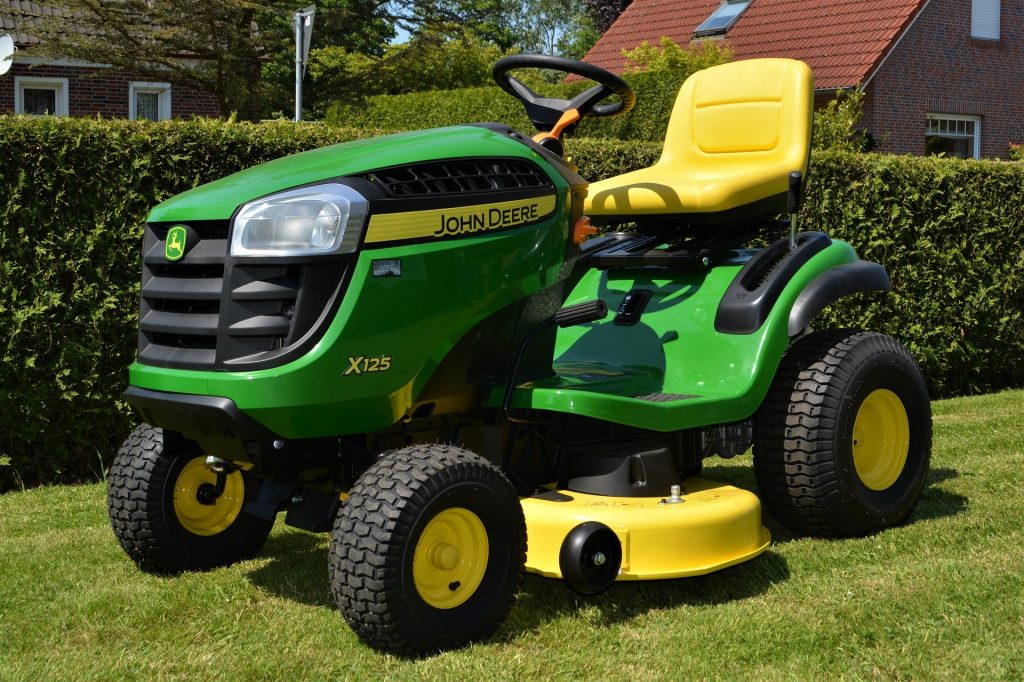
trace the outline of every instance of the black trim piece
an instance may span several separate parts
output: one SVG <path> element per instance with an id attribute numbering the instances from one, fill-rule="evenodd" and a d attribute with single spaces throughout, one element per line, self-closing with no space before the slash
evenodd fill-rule
<path id="1" fill-rule="evenodd" d="M 633 289 L 623 297 L 622 301 L 618 307 L 613 321 L 616 326 L 633 326 L 639 322 L 646 307 L 653 295 L 652 291 L 645 289 Z"/>
<path id="2" fill-rule="evenodd" d="M 146 423 L 180 433 L 186 438 L 200 442 L 225 439 L 236 440 L 270 440 L 281 439 L 278 435 L 244 414 L 231 399 L 222 397 L 164 392 L 129 386 L 123 396 Z"/>
<path id="3" fill-rule="evenodd" d="M 552 188 L 554 183 L 533 161 L 517 157 L 469 157 L 463 158 L 413 163 L 378 169 L 363 173 L 358 176 L 374 183 L 389 199 L 418 198 L 445 196 L 463 196 L 474 193 L 501 194 L 527 189 Z"/>
<path id="4" fill-rule="evenodd" d="M 822 232 L 807 232 L 797 235 L 795 249 L 790 252 L 788 237 L 776 241 L 749 260 L 740 270 L 726 291 L 716 313 L 715 328 L 719 333 L 748 334 L 755 332 L 763 325 L 783 290 L 795 275 L 813 256 L 827 248 L 833 242 Z"/>
<path id="5" fill-rule="evenodd" d="M 821 310 L 842 297 L 856 293 L 872 291 L 891 292 L 891 284 L 885 268 L 879 264 L 869 261 L 860 260 L 838 266 L 826 271 L 813 280 L 799 295 L 790 313 L 787 333 L 792 337 L 800 333 Z"/>

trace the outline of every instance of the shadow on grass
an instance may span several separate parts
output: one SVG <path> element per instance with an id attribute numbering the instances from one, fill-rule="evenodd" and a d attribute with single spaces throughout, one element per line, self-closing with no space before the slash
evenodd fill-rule
<path id="1" fill-rule="evenodd" d="M 651 612 L 687 606 L 712 606 L 755 597 L 766 592 L 774 585 L 786 581 L 790 574 L 786 559 L 770 550 L 753 560 L 706 576 L 662 581 L 618 582 L 605 594 L 585 598 L 572 592 L 562 581 L 527 574 L 515 606 L 496 637 L 509 642 L 536 630 L 552 620 L 585 612 L 602 625 L 614 625 Z M 270 537 L 260 555 L 271 560 L 248 575 L 249 581 L 265 592 L 308 605 L 335 608 L 328 586 L 327 561 L 327 537 L 288 529 Z M 927 485 L 911 522 L 957 515 L 967 507 L 967 497 L 941 489 L 937 484 L 960 477 L 955 469 L 940 468 L 930 471 Z M 752 467 L 716 466 L 706 468 L 705 475 L 714 480 L 756 491 Z M 764 520 L 776 546 L 798 538 L 765 514 Z"/>
<path id="2" fill-rule="evenodd" d="M 617 582 L 605 593 L 595 596 L 582 596 L 573 592 L 561 581 L 528 574 L 508 619 L 499 632 L 498 637 L 511 640 L 539 629 L 547 622 L 563 617 L 572 616 L 585 611 L 599 625 L 606 626 L 624 622 L 655 611 L 675 609 L 681 606 L 714 606 L 755 597 L 768 591 L 772 585 L 783 582 L 790 576 L 785 558 L 769 551 L 750 561 L 706 576 L 670 580 Z"/>
<path id="3" fill-rule="evenodd" d="M 288 529 L 274 534 L 269 538 L 258 556 L 271 558 L 269 562 L 249 573 L 247 577 L 252 584 L 265 592 L 304 604 L 334 608 L 334 602 L 328 587 L 327 554 L 328 536 Z"/>

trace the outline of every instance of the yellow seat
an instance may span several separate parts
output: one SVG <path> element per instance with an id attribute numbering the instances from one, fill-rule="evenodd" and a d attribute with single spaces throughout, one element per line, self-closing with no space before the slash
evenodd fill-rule
<path id="1" fill-rule="evenodd" d="M 619 221 L 679 218 L 681 223 L 714 224 L 785 212 L 790 172 L 806 173 L 809 155 L 813 105 L 813 75 L 805 63 L 787 59 L 756 59 L 729 63 L 699 71 L 685 81 L 676 100 L 666 134 L 662 156 L 654 166 L 590 184 L 584 212 L 599 224 Z"/>

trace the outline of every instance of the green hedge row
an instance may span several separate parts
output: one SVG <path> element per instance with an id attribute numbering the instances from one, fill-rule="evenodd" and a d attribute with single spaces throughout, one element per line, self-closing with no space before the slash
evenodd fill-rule
<path id="1" fill-rule="evenodd" d="M 0 490 L 17 485 L 97 477 L 135 420 L 120 398 L 135 348 L 141 226 L 149 207 L 170 195 L 253 164 L 300 150 L 367 136 L 374 132 L 282 123 L 258 125 L 202 121 L 153 124 L 117 121 L 0 118 L 0 424 Z M 1024 289 L 1020 285 L 1024 259 L 1024 164 L 912 158 L 827 152 L 815 156 L 803 225 L 852 241 L 863 257 L 885 264 L 897 288 L 892 296 L 869 295 L 829 312 L 829 323 L 856 324 L 893 334 L 908 344 L 920 360 L 935 395 L 980 392 L 1024 384 Z M 660 153 L 657 143 L 577 139 L 568 148 L 584 175 L 595 180 L 651 164 Z"/>
<path id="2" fill-rule="evenodd" d="M 366 102 L 357 106 L 335 107 L 328 112 L 326 119 L 330 124 L 353 127 L 369 126 L 398 130 L 411 130 L 454 125 L 470 121 L 497 121 L 524 131 L 534 131 L 521 102 L 495 86 L 450 90 L 436 90 L 369 97 Z M 637 93 L 637 104 L 629 114 L 600 118 L 589 117 L 580 125 L 579 134 L 589 137 L 603 137 L 624 140 L 662 141 L 679 89 L 688 72 L 655 71 L 634 73 L 624 76 Z M 542 91 L 545 96 L 567 98 L 582 90 L 589 82 L 570 84 L 546 84 Z"/>
<path id="3" fill-rule="evenodd" d="M 170 196 L 254 164 L 302 150 L 373 134 L 311 125 L 276 124 L 256 125 L 210 121 L 147 123 L 74 119 L 0 117 L 0 398 L 0 490 L 17 485 L 97 476 L 134 419 L 120 397 L 126 382 L 126 368 L 135 353 L 142 225 L 149 208 Z"/>

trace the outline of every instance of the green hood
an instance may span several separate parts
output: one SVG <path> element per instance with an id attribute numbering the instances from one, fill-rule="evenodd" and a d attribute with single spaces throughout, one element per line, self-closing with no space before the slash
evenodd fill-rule
<path id="1" fill-rule="evenodd" d="M 376 169 L 432 160 L 486 156 L 520 157 L 540 160 L 540 155 L 506 135 L 482 127 L 460 126 L 405 133 L 338 144 L 293 155 L 262 164 L 180 194 L 156 206 L 149 215 L 148 221 L 155 222 L 228 219 L 240 205 L 264 196 L 298 186 Z"/>

